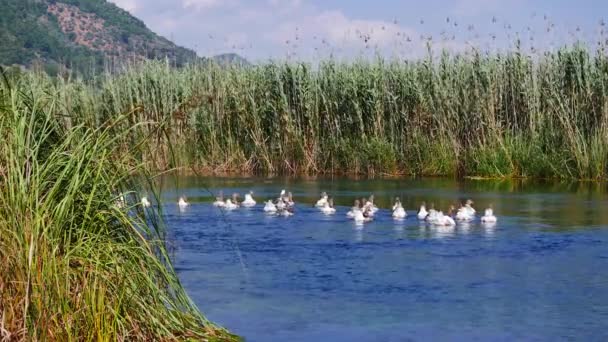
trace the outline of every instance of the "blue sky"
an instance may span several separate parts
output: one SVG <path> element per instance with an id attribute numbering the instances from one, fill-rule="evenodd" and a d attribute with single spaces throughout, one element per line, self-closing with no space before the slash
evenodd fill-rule
<path id="1" fill-rule="evenodd" d="M 154 31 L 204 56 L 230 52 L 236 52 L 251 60 L 278 59 L 291 58 L 309 60 L 331 55 L 347 58 L 360 55 L 382 54 L 388 57 L 414 58 L 423 55 L 429 40 L 434 49 L 447 49 L 453 51 L 462 51 L 473 47 L 485 50 L 499 50 L 509 48 L 518 36 L 527 50 L 544 51 L 578 40 L 591 44 L 608 37 L 601 29 L 608 31 L 608 0 L 580 0 L 576 1 L 554 0 L 431 0 L 415 1 L 381 0 L 366 1 L 360 0 L 109 0 L 140 18 Z M 607 22 L 605 27 L 600 25 L 602 20 Z"/>

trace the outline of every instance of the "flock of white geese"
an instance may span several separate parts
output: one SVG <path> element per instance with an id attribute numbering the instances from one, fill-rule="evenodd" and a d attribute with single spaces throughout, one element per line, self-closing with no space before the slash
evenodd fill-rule
<path id="1" fill-rule="evenodd" d="M 457 222 L 470 222 L 477 219 L 476 211 L 473 207 L 473 200 L 468 200 L 457 209 L 452 205 L 446 214 L 434 209 L 433 205 L 427 210 L 426 203 L 422 203 L 416 215 L 419 220 L 438 226 L 455 226 Z M 368 198 L 356 199 L 353 206 L 345 215 L 357 223 L 371 222 L 379 209 L 374 203 L 374 196 L 372 195 Z M 276 200 L 268 200 L 265 204 L 263 209 L 266 213 L 274 215 L 289 216 L 294 214 L 295 203 L 291 192 L 282 190 Z M 221 190 L 212 205 L 229 210 L 234 210 L 240 207 L 254 207 L 258 203 L 254 200 L 252 191 L 246 194 L 242 202 L 238 201 L 239 195 L 235 193 L 231 198 L 225 199 Z M 333 200 L 324 191 L 314 205 L 324 214 L 331 215 L 336 213 Z M 403 220 L 409 216 L 397 196 L 392 207 L 392 217 L 397 220 Z M 494 215 L 491 205 L 480 218 L 481 222 L 490 224 L 496 223 L 498 219 Z M 189 204 L 184 197 L 180 197 L 178 203 L 180 209 L 185 209 Z M 142 206 L 150 206 L 149 202 L 144 196 L 142 200 Z"/>

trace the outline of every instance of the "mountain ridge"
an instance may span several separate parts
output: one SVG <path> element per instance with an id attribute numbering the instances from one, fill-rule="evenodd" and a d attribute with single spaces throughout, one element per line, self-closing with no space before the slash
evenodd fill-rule
<path id="1" fill-rule="evenodd" d="M 107 0 L 0 0 L 0 5 L 3 9 L 3 14 L 0 18 L 0 40 L 4 42 L 0 47 L 0 65 L 17 65 L 28 67 L 41 63 L 49 73 L 55 73 L 64 68 L 89 73 L 130 62 L 154 59 L 166 59 L 176 66 L 182 66 L 190 62 L 208 59 L 198 57 L 194 51 L 177 45 L 166 38 L 151 31 L 144 22 Z M 234 61 L 238 64 L 248 64 L 246 60 L 235 54 L 225 54 L 212 59 L 221 64 Z"/>

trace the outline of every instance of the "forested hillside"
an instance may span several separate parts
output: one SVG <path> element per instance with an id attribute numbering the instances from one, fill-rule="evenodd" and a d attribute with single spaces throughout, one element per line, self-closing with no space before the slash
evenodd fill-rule
<path id="1" fill-rule="evenodd" d="M 178 67 L 196 58 L 196 54 L 192 51 L 178 46 L 149 30 L 143 22 L 115 5 L 104 0 L 0 0 L 0 40 L 4 43 L 0 44 L 0 65 L 19 65 L 28 67 L 37 63 L 44 66 L 51 74 L 63 67 L 88 72 L 130 61 L 149 59 L 167 58 Z"/>

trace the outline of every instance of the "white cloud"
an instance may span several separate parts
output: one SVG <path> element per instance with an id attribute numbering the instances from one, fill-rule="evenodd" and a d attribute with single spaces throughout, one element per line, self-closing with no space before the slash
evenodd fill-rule
<path id="1" fill-rule="evenodd" d="M 402 27 L 392 22 L 379 20 L 370 20 L 354 19 L 348 18 L 345 14 L 340 11 L 324 11 L 318 14 L 306 17 L 299 21 L 291 21 L 283 23 L 277 30 L 268 34 L 267 37 L 277 43 L 293 40 L 295 36 L 299 34 L 305 37 L 318 37 L 319 40 L 324 40 L 331 44 L 363 47 L 367 45 L 382 47 L 388 46 L 402 40 L 406 37 L 414 37 L 415 31 L 409 28 Z"/>
<path id="2" fill-rule="evenodd" d="M 200 11 L 201 10 L 217 7 L 223 5 L 228 1 L 222 0 L 183 0 L 182 3 L 183 7 L 187 9 L 192 8 Z"/>
<path id="3" fill-rule="evenodd" d="M 129 12 L 133 13 L 137 10 L 139 6 L 138 5 L 137 0 L 109 0 L 109 1 L 114 3 L 118 6 Z"/>

